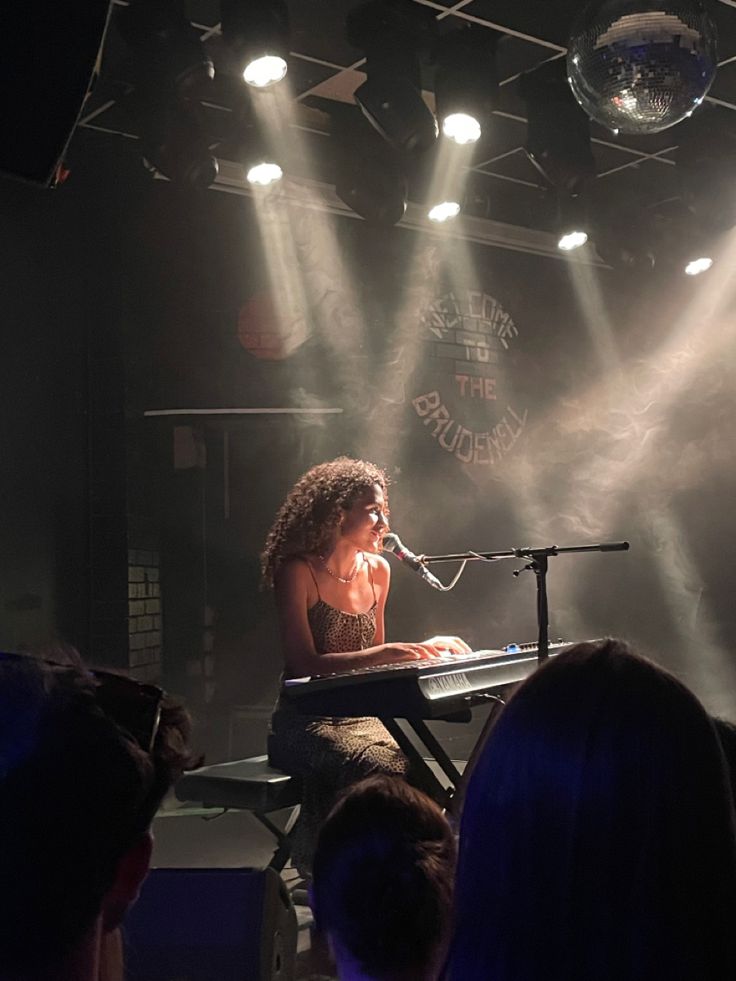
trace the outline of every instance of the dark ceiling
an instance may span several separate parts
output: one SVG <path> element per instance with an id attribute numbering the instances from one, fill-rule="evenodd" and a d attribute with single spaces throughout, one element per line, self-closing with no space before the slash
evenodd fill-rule
<path id="1" fill-rule="evenodd" d="M 482 216 L 529 227 L 545 228 L 544 208 L 540 209 L 544 181 L 524 150 L 527 133 L 525 106 L 519 91 L 519 76 L 538 69 L 541 63 L 558 60 L 562 66 L 571 23 L 585 4 L 571 0 L 461 0 L 455 3 L 426 0 L 394 0 L 417 9 L 420 15 L 437 19 L 437 32 L 447 32 L 470 22 L 500 35 L 496 51 L 500 86 L 497 107 L 472 160 L 471 182 Z M 703 106 L 690 121 L 649 136 L 616 135 L 592 123 L 591 132 L 596 168 L 595 193 L 624 210 L 634 201 L 648 208 L 682 197 L 682 186 L 677 147 L 707 132 L 711 153 L 729 154 L 736 114 L 736 0 L 711 0 L 709 10 L 718 27 L 718 73 Z M 291 54 L 287 79 L 293 106 L 291 125 L 300 131 L 300 161 L 310 160 L 315 175 L 329 182 L 334 114 L 352 104 L 352 93 L 364 79 L 362 54 L 346 41 L 345 19 L 361 0 L 290 0 Z M 101 76 L 82 114 L 82 129 L 114 135 L 132 141 L 139 135 L 136 119 L 136 67 L 115 25 L 126 5 L 116 0 L 106 42 Z M 215 63 L 217 73 L 210 89 L 202 95 L 213 152 L 226 158 L 233 110 L 240 95 L 220 32 L 218 0 L 189 0 L 185 9 Z M 423 64 L 422 81 L 426 99 L 432 100 L 432 70 Z"/>

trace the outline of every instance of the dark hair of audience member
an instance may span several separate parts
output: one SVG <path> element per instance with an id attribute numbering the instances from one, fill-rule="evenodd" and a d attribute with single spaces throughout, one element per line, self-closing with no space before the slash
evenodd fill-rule
<path id="1" fill-rule="evenodd" d="M 445 977 L 457 981 L 715 981 L 736 977 L 736 850 L 733 812 L 723 757 L 711 719 L 694 695 L 672 675 L 633 653 L 623 641 L 609 640 L 579 645 L 549 661 L 519 687 L 493 727 L 471 775 L 462 818 L 455 904 L 455 931 Z"/>
<path id="2" fill-rule="evenodd" d="M 183 769 L 196 763 L 186 748 L 191 728 L 188 714 L 181 706 L 165 699 L 152 753 L 145 752 L 98 707 L 92 676 L 80 666 L 53 667 L 31 657 L 0 659 L 0 882 L 2 886 L 0 925 L 0 977 L 37 977 L 59 964 L 85 936 L 100 913 L 102 901 L 113 882 L 119 859 L 148 829 L 163 796 Z M 63 657 L 72 664 L 79 657 L 66 651 Z"/>
<path id="3" fill-rule="evenodd" d="M 339 966 L 346 958 L 357 965 L 362 975 L 385 981 L 435 978 L 443 960 L 449 926 L 456 847 L 450 825 L 438 806 L 425 794 L 396 777 L 379 775 L 367 778 L 350 788 L 336 805 L 321 830 L 314 859 L 311 895 L 316 927 L 330 938 Z"/>
<path id="4" fill-rule="evenodd" d="M 716 716 L 713 720 L 726 762 L 731 786 L 732 797 L 736 803 L 736 726 L 733 722 Z"/>

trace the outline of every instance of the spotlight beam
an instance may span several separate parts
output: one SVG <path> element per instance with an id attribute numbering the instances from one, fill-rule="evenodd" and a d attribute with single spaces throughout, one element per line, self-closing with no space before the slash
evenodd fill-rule
<path id="1" fill-rule="evenodd" d="M 570 488 L 576 488 L 579 480 L 590 483 L 594 477 L 600 488 L 598 517 L 602 531 L 607 531 L 612 511 L 621 493 L 640 479 L 642 470 L 651 460 L 652 449 L 649 437 L 654 430 L 665 426 L 667 412 L 678 399 L 704 361 L 730 340 L 728 330 L 714 330 L 714 321 L 730 325 L 729 311 L 736 287 L 736 274 L 733 270 L 736 257 L 736 230 L 731 233 L 728 246 L 707 283 L 695 294 L 657 354 L 650 357 L 661 367 L 646 378 L 638 377 L 636 386 L 623 372 L 618 374 L 617 403 L 630 406 L 625 416 L 618 412 L 614 421 L 610 405 L 611 379 L 606 375 L 575 401 L 574 406 L 557 421 L 562 430 L 575 428 L 581 415 L 589 419 L 589 427 L 607 431 L 613 424 L 621 436 L 632 444 L 632 450 L 624 458 L 611 460 L 606 464 L 597 458 L 584 465 L 570 482 Z M 598 337 L 611 336 L 600 352 L 603 358 L 610 354 L 610 345 L 615 344 L 607 327 Z M 589 297 L 587 313 L 598 323 L 599 305 L 591 306 Z M 571 489 L 569 499 L 572 508 L 576 491 Z M 616 487 L 617 495 L 609 494 L 610 487 Z"/>
<path id="2" fill-rule="evenodd" d="M 281 303 L 278 315 L 285 328 L 310 311 L 309 321 L 296 326 L 320 340 L 309 352 L 320 359 L 319 372 L 326 370 L 322 360 L 327 352 L 335 385 L 346 393 L 359 392 L 364 369 L 355 353 L 366 347 L 368 328 L 363 313 L 363 306 L 355 288 L 355 278 L 345 264 L 344 252 L 338 241 L 332 215 L 355 215 L 342 204 L 332 188 L 329 202 L 326 196 L 327 186 L 309 178 L 291 176 L 282 181 L 272 193 L 264 196 L 255 191 L 250 195 L 254 198 L 273 293 L 278 293 L 283 283 L 291 299 Z M 284 161 L 291 156 L 304 162 L 309 156 L 299 130 L 288 131 L 285 124 L 294 105 L 287 83 L 254 98 L 260 125 L 267 134 L 271 127 L 271 143 Z M 223 176 L 230 181 L 229 191 L 244 192 L 242 174 L 231 164 L 224 167 Z"/>
<path id="3" fill-rule="evenodd" d="M 649 353 L 646 362 L 623 365 L 596 278 L 583 268 L 573 270 L 586 321 L 597 354 L 600 379 L 585 393 L 573 399 L 565 412 L 555 407 L 555 425 L 563 441 L 556 453 L 570 452 L 564 485 L 558 485 L 560 497 L 557 507 L 567 528 L 576 521 L 582 533 L 605 537 L 617 528 L 617 511 L 627 492 L 636 486 L 644 522 L 641 534 L 653 542 L 652 559 L 675 630 L 689 650 L 695 642 L 702 656 L 697 663 L 680 661 L 705 693 L 710 677 L 734 681 L 734 666 L 713 632 L 700 577 L 681 529 L 666 502 L 672 479 L 667 452 L 668 415 L 698 371 L 734 340 L 734 328 L 729 313 L 736 285 L 732 264 L 736 256 L 736 231 L 731 236 L 729 254 L 721 257 L 714 289 L 699 290 L 660 349 Z M 526 457 L 510 462 L 508 476 L 525 525 L 529 530 L 548 521 L 549 499 L 542 500 L 535 488 L 548 486 L 542 449 L 547 437 L 539 430 L 540 447 L 530 446 Z M 606 459 L 605 448 L 600 446 L 595 454 L 574 452 L 574 440 L 581 431 L 608 437 L 612 452 Z M 564 612 L 576 621 L 587 597 L 572 577 L 564 588 L 580 600 Z M 708 691 L 709 700 L 716 701 L 720 691 Z M 564 434 L 569 433 L 573 441 L 566 448 Z M 697 456 L 690 466 L 698 468 Z M 700 480 L 696 474 L 684 479 Z M 558 466 L 559 455 L 550 466 Z"/>

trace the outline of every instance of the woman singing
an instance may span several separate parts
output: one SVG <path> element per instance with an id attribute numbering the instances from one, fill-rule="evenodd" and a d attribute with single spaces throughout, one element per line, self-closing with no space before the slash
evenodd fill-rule
<path id="1" fill-rule="evenodd" d="M 283 502 L 268 536 L 262 558 L 264 583 L 274 587 L 282 643 L 285 678 L 341 672 L 399 661 L 411 661 L 470 651 L 465 643 L 457 637 L 436 637 L 420 643 L 390 643 L 385 641 L 384 612 L 390 584 L 390 565 L 379 555 L 388 524 L 387 479 L 385 473 L 371 463 L 342 457 L 312 468 L 298 480 Z M 301 814 L 292 838 L 293 860 L 302 873 L 309 873 L 318 830 L 341 789 L 373 773 L 389 773 L 412 780 L 410 763 L 378 718 L 311 717 L 299 713 L 281 696 L 272 719 L 269 752 L 271 764 L 305 780 Z"/>

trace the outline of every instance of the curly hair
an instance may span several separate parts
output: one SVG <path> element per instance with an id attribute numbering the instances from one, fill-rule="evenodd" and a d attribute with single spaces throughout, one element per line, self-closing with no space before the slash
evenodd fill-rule
<path id="1" fill-rule="evenodd" d="M 361 493 L 377 484 L 386 492 L 388 481 L 387 473 L 372 463 L 343 456 L 313 467 L 298 479 L 281 506 L 267 537 L 261 558 L 263 583 L 271 587 L 281 565 L 291 557 L 322 553 L 328 548 L 339 523 L 341 510 L 350 508 Z"/>

